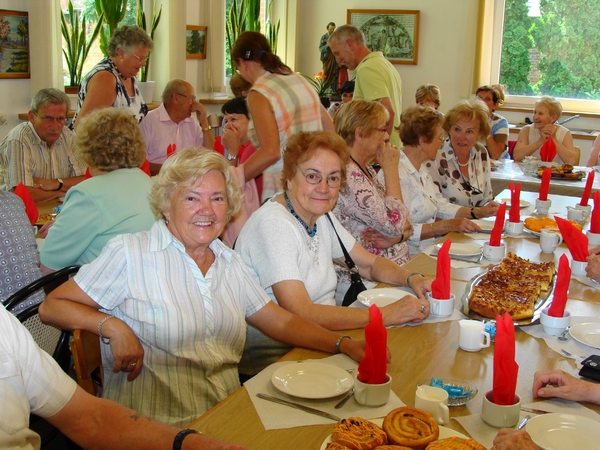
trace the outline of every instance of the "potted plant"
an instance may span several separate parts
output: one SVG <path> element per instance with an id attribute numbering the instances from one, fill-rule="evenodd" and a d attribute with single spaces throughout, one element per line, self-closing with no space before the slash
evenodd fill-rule
<path id="1" fill-rule="evenodd" d="M 147 81 L 149 68 L 151 52 L 148 55 L 145 66 L 140 69 L 140 76 L 138 82 L 139 89 L 143 97 L 149 104 L 153 99 L 155 88 L 155 81 Z M 148 33 L 146 17 L 143 7 L 143 0 L 137 0 L 137 11 L 136 22 L 137 26 L 141 28 Z M 162 12 L 162 4 L 157 14 L 156 15 L 155 1 L 153 0 L 152 5 L 152 22 L 149 35 L 154 42 L 154 33 L 160 21 Z"/>
<path id="2" fill-rule="evenodd" d="M 68 24 L 64 12 L 61 10 L 61 32 L 66 45 L 63 50 L 68 70 L 70 81 L 70 85 L 65 88 L 67 93 L 76 93 L 82 78 L 83 65 L 87 58 L 92 44 L 99 34 L 102 24 L 102 15 L 89 38 L 86 35 L 86 21 L 83 17 L 80 22 L 78 15 L 76 14 L 71 0 L 69 0 L 68 6 L 69 18 Z"/>
<path id="3" fill-rule="evenodd" d="M 306 75 L 299 72 L 299 74 L 308 80 L 315 90 L 321 102 L 326 109 L 330 106 L 330 99 L 328 96 L 331 90 L 331 87 L 336 80 L 332 80 L 328 81 L 324 73 L 322 72 L 315 74 L 314 79 Z"/>
<path id="4" fill-rule="evenodd" d="M 114 31 L 125 16 L 127 5 L 127 0 L 95 0 L 95 5 L 96 11 L 99 17 L 102 16 L 101 24 L 103 22 L 107 25 L 102 28 L 100 35 L 100 48 L 104 55 L 108 57 L 108 43 Z"/>

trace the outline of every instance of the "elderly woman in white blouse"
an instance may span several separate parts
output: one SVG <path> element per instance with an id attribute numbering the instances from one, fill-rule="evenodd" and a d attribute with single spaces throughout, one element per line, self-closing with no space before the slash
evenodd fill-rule
<path id="1" fill-rule="evenodd" d="M 450 203 L 440 192 L 426 167 L 426 163 L 434 160 L 444 140 L 444 132 L 442 128 L 443 114 L 429 107 L 415 106 L 405 110 L 401 117 L 400 136 L 404 146 L 401 151 L 398 169 L 404 201 L 410 210 L 413 229 L 408 244 L 411 255 L 417 254 L 433 243 L 435 239 L 452 231 L 467 232 L 475 232 L 480 230 L 479 225 L 468 219 L 486 217 L 496 214 L 497 207 L 496 203 L 478 207 L 466 207 Z"/>

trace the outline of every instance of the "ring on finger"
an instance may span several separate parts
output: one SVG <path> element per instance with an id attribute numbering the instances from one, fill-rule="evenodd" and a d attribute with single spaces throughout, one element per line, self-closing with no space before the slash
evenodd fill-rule
<path id="1" fill-rule="evenodd" d="M 135 361 L 134 363 L 129 363 L 128 366 L 132 366 L 135 367 L 136 365 Z"/>
<path id="2" fill-rule="evenodd" d="M 421 305 L 420 310 L 421 313 L 424 313 L 426 309 L 426 305 Z"/>

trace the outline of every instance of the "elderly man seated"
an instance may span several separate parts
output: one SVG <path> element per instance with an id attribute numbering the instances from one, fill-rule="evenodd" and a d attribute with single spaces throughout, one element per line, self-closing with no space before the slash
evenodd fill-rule
<path id="1" fill-rule="evenodd" d="M 195 92 L 191 84 L 181 79 L 174 79 L 167 84 L 162 94 L 163 103 L 156 109 L 150 112 L 140 124 L 140 128 L 146 142 L 147 158 L 150 164 L 151 175 L 156 175 L 166 159 L 177 151 L 185 148 L 203 146 L 207 148 L 212 148 L 214 144 L 214 136 L 208 123 L 206 108 L 196 101 Z M 198 122 L 190 118 L 195 111 Z"/>
<path id="2" fill-rule="evenodd" d="M 69 129 L 64 127 L 70 102 L 65 93 L 53 88 L 39 90 L 31 102 L 31 109 L 28 114 L 29 122 L 22 123 L 9 132 L 0 145 L 0 164 L 5 168 L 5 182 L 9 190 L 21 183 L 25 185 L 35 201 L 44 201 L 64 196 L 69 188 L 82 181 L 85 167 L 76 154 L 74 147 L 74 135 Z"/>

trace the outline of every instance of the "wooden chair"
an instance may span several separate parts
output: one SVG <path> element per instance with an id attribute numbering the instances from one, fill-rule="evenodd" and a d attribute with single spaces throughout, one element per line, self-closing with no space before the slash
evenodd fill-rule
<path id="1" fill-rule="evenodd" d="M 217 136 L 222 136 L 222 129 L 223 115 L 212 114 L 207 117 L 209 125 L 211 126 L 214 135 Z"/>
<path id="2" fill-rule="evenodd" d="M 101 351 L 99 337 L 93 333 L 83 330 L 78 330 L 73 331 L 73 337 L 70 344 L 70 347 L 73 358 L 75 371 L 78 385 L 87 392 L 94 396 L 98 395 L 99 388 L 103 388 L 103 379 Z"/>
<path id="3" fill-rule="evenodd" d="M 576 160 L 574 165 L 579 165 L 580 160 L 580 156 L 581 152 L 580 148 L 576 146 L 574 146 L 574 148 L 576 155 Z"/>

